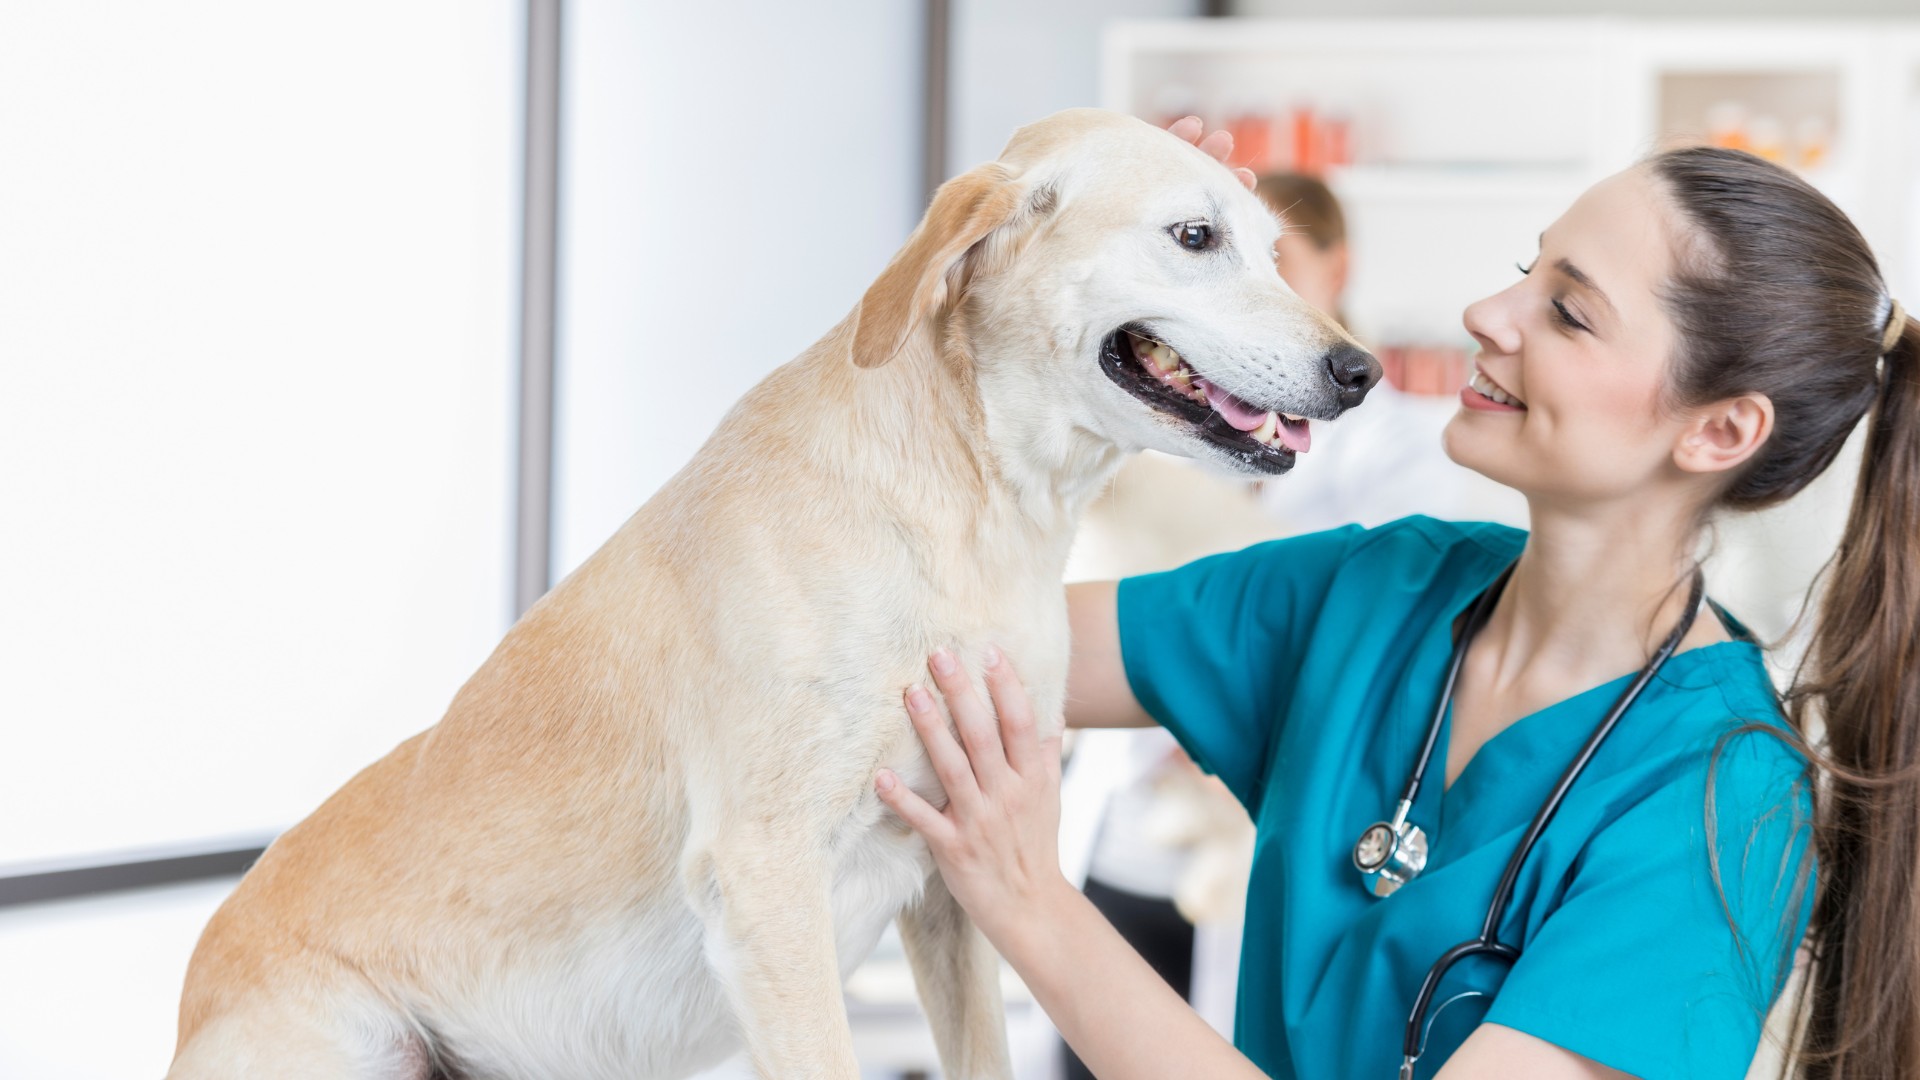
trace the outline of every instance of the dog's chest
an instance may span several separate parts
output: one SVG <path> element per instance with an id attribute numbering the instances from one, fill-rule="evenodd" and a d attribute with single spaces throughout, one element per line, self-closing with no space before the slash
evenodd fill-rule
<path id="1" fill-rule="evenodd" d="M 887 822 L 876 820 L 862 825 L 849 821 L 835 841 L 831 903 L 840 976 L 843 980 L 869 956 L 890 921 L 919 897 L 935 868 L 930 853 L 918 836 L 902 832 Z"/>

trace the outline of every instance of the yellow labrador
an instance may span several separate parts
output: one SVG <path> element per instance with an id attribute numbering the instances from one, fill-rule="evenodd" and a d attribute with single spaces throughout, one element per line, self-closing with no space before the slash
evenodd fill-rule
<path id="1" fill-rule="evenodd" d="M 922 223 L 845 321 L 742 398 L 697 455 L 592 557 L 524 616 L 455 698 L 443 720 L 366 769 L 270 848 L 205 930 L 188 971 L 171 1080 L 683 1078 L 745 1046 L 763 1078 L 857 1078 L 840 985 L 896 916 L 950 1079 L 1009 1076 L 995 956 L 940 883 L 923 845 L 875 800 L 871 779 L 882 765 L 938 794 L 900 700 L 934 646 L 949 645 L 971 663 L 989 642 L 1019 659 L 1039 716 L 1060 722 L 1068 646 L 1061 574 L 1078 512 L 1129 450 L 1152 446 L 1255 474 L 1284 472 L 1307 441 L 1306 417 L 1330 419 L 1362 399 L 1379 367 L 1341 331 L 1290 293 L 1272 266 L 1276 220 L 1215 161 L 1171 134 L 1114 113 L 1075 109 L 1019 130 L 1000 159 L 943 185 Z"/>

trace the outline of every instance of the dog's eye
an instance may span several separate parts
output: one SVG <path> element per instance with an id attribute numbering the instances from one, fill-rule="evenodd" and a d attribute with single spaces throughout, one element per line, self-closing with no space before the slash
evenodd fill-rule
<path id="1" fill-rule="evenodd" d="M 1174 225 L 1170 230 L 1176 241 L 1189 250 L 1198 251 L 1205 250 L 1213 245 L 1214 234 L 1211 225 L 1203 221 L 1189 221 Z"/>

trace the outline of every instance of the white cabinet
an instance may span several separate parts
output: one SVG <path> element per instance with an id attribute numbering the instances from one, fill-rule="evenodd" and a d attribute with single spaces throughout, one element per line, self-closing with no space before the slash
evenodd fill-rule
<path id="1" fill-rule="evenodd" d="M 1512 280 L 1512 262 L 1532 255 L 1535 236 L 1589 184 L 1669 144 L 1708 137 L 1719 106 L 1744 105 L 1750 129 L 1778 128 L 1790 163 L 1798 165 L 1802 137 L 1816 137 L 1826 149 L 1803 173 L 1853 216 L 1880 254 L 1897 294 L 1920 295 L 1920 20 L 1707 21 L 1594 18 L 1324 19 L 1243 18 L 1121 22 L 1110 26 L 1104 45 L 1103 104 L 1157 121 L 1196 111 L 1217 127 L 1255 110 L 1279 119 L 1304 104 L 1350 124 L 1351 167 L 1329 169 L 1327 180 L 1351 210 L 1355 268 L 1348 309 L 1357 330 L 1376 339 L 1458 339 L 1461 307 Z"/>

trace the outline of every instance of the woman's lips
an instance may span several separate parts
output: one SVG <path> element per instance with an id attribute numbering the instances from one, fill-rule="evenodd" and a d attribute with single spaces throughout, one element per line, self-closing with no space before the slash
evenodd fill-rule
<path id="1" fill-rule="evenodd" d="M 1523 413 L 1525 409 L 1512 405 L 1497 402 L 1469 386 L 1461 388 L 1460 397 L 1463 407 L 1478 411 L 1509 413 Z"/>

